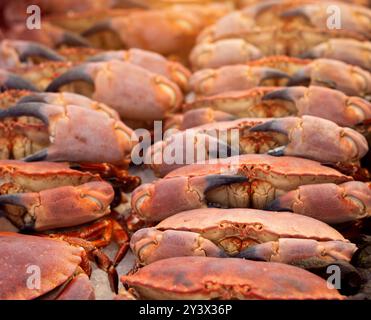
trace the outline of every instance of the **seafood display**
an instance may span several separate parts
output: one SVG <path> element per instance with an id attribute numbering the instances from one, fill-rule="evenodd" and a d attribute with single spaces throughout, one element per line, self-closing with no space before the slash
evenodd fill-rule
<path id="1" fill-rule="evenodd" d="M 371 7 L 367 1 L 273 0 L 159 0 L 66 1 L 26 0 L 0 2 L 0 269 L 1 273 L 0 300 L 250 300 L 370 300 L 371 194 Z M 334 267 L 340 272 L 335 286 L 328 271 Z"/>

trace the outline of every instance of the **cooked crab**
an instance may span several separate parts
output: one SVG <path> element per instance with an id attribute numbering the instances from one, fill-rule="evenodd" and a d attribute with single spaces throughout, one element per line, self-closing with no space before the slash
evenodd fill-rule
<path id="1" fill-rule="evenodd" d="M 336 289 L 329 289 L 325 280 L 305 270 L 292 266 L 270 262 L 259 262 L 229 258 L 223 259 L 208 257 L 178 257 L 158 261 L 139 269 L 136 273 L 120 277 L 123 284 L 130 287 L 129 291 L 143 299 L 277 299 L 343 299 Z"/>
<path id="2" fill-rule="evenodd" d="M 183 155 L 189 155 L 189 147 L 193 139 L 194 147 L 194 163 L 200 157 L 199 153 L 207 154 L 209 159 L 223 156 L 221 148 L 224 142 L 231 150 L 225 150 L 224 158 L 233 152 L 237 154 L 266 153 L 276 156 L 295 156 L 315 160 L 323 163 L 336 165 L 343 164 L 352 164 L 359 165 L 359 161 L 368 151 L 368 144 L 364 136 L 352 129 L 340 127 L 328 120 L 310 116 L 288 117 L 272 119 L 260 118 L 244 118 L 232 121 L 212 123 L 190 129 L 174 134 L 162 141 L 156 143 L 146 152 L 147 162 L 156 173 L 162 176 L 174 169 L 174 165 L 168 165 L 166 159 L 171 152 Z M 183 156 L 184 161 L 181 163 L 177 162 L 178 168 L 190 162 L 190 156 Z M 203 135 L 211 136 L 207 141 Z M 205 143 L 205 148 L 200 144 Z M 212 136 L 216 140 L 211 140 Z"/>
<path id="3" fill-rule="evenodd" d="M 367 122 L 371 117 L 371 104 L 366 100 L 359 97 L 352 96 L 348 96 L 337 90 L 323 87 L 314 86 L 304 87 L 299 86 L 297 87 L 279 88 L 269 87 L 260 87 L 247 90 L 226 92 L 208 97 L 199 98 L 192 102 L 187 103 L 182 106 L 184 114 L 177 121 L 183 129 L 196 125 L 200 125 L 208 123 L 212 123 L 215 118 L 224 121 L 233 119 L 230 118 L 257 117 L 283 117 L 292 115 L 299 116 L 307 115 L 314 116 L 330 120 L 341 126 L 352 127 Z M 200 110 L 196 114 L 198 118 L 194 119 L 193 113 L 188 114 L 188 112 Z"/>
<path id="4" fill-rule="evenodd" d="M 53 239 L 14 233 L 0 232 L 0 270 L 7 276 L 3 278 L 0 290 L 0 299 L 5 300 L 55 299 L 60 300 L 67 300 L 74 299 L 79 300 L 94 299 L 94 289 L 88 278 L 91 273 L 91 267 L 88 259 L 95 261 L 99 267 L 108 273 L 112 290 L 117 292 L 118 278 L 117 273 L 108 257 L 102 252 L 83 240 L 71 238 Z M 31 278 L 35 271 L 40 278 L 35 284 Z"/>
<path id="5" fill-rule="evenodd" d="M 212 205 L 227 208 L 242 208 L 247 207 L 260 209 L 276 198 L 302 185 L 324 183 L 333 183 L 338 184 L 353 180 L 352 178 L 343 174 L 336 170 L 322 165 L 315 161 L 287 156 L 281 157 L 275 157 L 267 155 L 248 154 L 222 159 L 215 159 L 201 163 L 197 163 L 185 166 L 169 173 L 163 178 L 147 184 L 143 184 L 134 191 L 131 200 L 131 206 L 134 213 L 144 220 L 149 221 L 160 221 L 178 212 L 188 210 L 206 207 Z"/>
<path id="6" fill-rule="evenodd" d="M 307 268 L 341 260 L 349 261 L 357 247 L 348 241 L 336 230 L 322 222 L 305 216 L 286 212 L 269 212 L 252 209 L 223 209 L 209 208 L 181 212 L 162 221 L 153 228 L 145 228 L 138 231 L 131 238 L 130 246 L 141 264 L 148 264 L 161 259 L 185 256 L 203 256 L 224 257 L 233 256 L 251 259 L 285 263 Z"/>

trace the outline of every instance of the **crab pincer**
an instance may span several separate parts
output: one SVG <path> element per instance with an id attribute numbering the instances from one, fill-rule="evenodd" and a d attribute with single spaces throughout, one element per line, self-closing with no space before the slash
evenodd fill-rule
<path id="1" fill-rule="evenodd" d="M 229 66 L 225 66 L 217 69 L 206 69 L 195 72 L 190 79 L 190 89 L 200 96 L 208 96 L 229 91 L 244 90 L 259 86 L 263 86 L 271 81 L 290 78 L 287 74 L 279 70 L 266 67 L 252 67 L 245 65 L 233 65 Z"/>
<path id="2" fill-rule="evenodd" d="M 18 75 L 11 72 L 5 71 L 7 70 L 0 69 L 0 92 L 7 91 L 5 90 L 12 89 L 26 90 L 33 91 L 38 91 L 38 89 L 30 82 Z"/>
<path id="3" fill-rule="evenodd" d="M 48 127 L 49 134 L 50 146 L 26 157 L 24 161 L 38 161 L 47 160 L 54 161 L 87 162 L 106 162 L 114 164 L 125 164 L 129 159 L 132 146 L 132 130 L 120 121 L 112 119 L 108 116 L 104 116 L 99 112 L 85 108 L 72 105 L 62 106 L 40 103 L 36 102 L 19 104 L 0 112 L 0 118 L 27 116 L 38 118 Z"/>
<path id="4" fill-rule="evenodd" d="M 268 155 L 279 156 L 296 156 L 303 157 L 325 163 L 348 163 L 355 162 L 362 158 L 368 151 L 368 143 L 364 136 L 352 129 L 340 127 L 331 121 L 311 116 L 303 116 L 302 118 L 290 117 L 272 119 L 252 127 L 249 130 L 253 132 L 263 132 L 270 131 L 279 132 L 288 136 L 288 144 L 268 151 Z"/>
<path id="5" fill-rule="evenodd" d="M 330 183 L 300 186 L 296 189 L 289 192 L 268 203 L 264 209 L 278 211 L 291 211 L 312 217 L 325 222 L 333 224 L 357 220 L 371 216 L 371 184 L 358 181 L 351 181 L 338 185 Z"/>
<path id="6" fill-rule="evenodd" d="M 117 111 L 123 119 L 144 120 L 161 120 L 169 113 L 177 111 L 181 104 L 183 99 L 181 91 L 177 85 L 163 76 L 151 72 L 141 67 L 122 61 L 112 60 L 105 62 L 87 63 L 74 67 L 51 82 L 46 90 L 50 92 L 57 91 L 63 86 L 75 81 L 83 81 L 93 86 L 92 99 L 105 103 Z"/>
<path id="7" fill-rule="evenodd" d="M 312 62 L 304 66 L 291 76 L 287 86 L 309 85 L 318 85 L 338 90 L 348 95 L 354 96 L 358 96 L 369 99 L 371 92 L 371 73 L 356 66 L 350 65 L 340 61 L 328 59 L 317 59 Z"/>
<path id="8" fill-rule="evenodd" d="M 53 50 L 43 45 L 36 42 L 31 41 L 13 40 L 3 40 L 0 44 L 0 67 L 5 68 L 17 67 L 22 63 L 27 62 L 29 58 L 42 58 L 47 60 L 58 61 L 62 61 L 65 59 Z"/>
<path id="9" fill-rule="evenodd" d="M 339 184 L 353 179 L 334 169 L 323 166 L 319 163 L 311 160 L 286 156 L 282 157 L 275 157 L 263 154 L 246 154 L 232 157 L 188 165 L 170 172 L 163 178 L 150 183 L 141 185 L 132 193 L 131 205 L 133 212 L 146 221 L 160 221 L 181 211 L 214 206 L 225 208 L 263 208 L 278 196 L 295 189 L 302 185 L 318 183 L 334 183 Z"/>
<path id="10" fill-rule="evenodd" d="M 150 71 L 164 76 L 175 83 L 185 92 L 188 88 L 188 82 L 191 72 L 180 63 L 168 60 L 161 55 L 154 52 L 133 48 L 132 48 L 128 50 L 105 51 L 107 52 L 96 55 L 87 60 L 90 62 L 94 62 L 114 60 L 114 59 L 128 62 L 146 69 Z"/>
<path id="11" fill-rule="evenodd" d="M 356 96 L 348 96 L 337 90 L 316 86 L 302 87 L 304 86 L 294 86 L 296 87 L 279 88 L 266 93 L 262 99 L 263 101 L 276 100 L 286 101 L 294 104 L 298 116 L 305 115 L 310 115 L 319 117 L 330 120 L 342 126 L 352 127 L 365 121 L 366 120 L 371 119 L 371 102 Z"/>

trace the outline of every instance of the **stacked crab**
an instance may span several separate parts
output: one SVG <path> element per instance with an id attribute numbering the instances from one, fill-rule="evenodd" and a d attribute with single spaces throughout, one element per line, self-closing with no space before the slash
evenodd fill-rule
<path id="1" fill-rule="evenodd" d="M 107 272 L 112 291 L 118 293 L 118 268 L 127 262 L 126 254 L 130 248 L 137 261 L 128 274 L 121 276 L 121 289 L 115 299 L 337 299 L 369 297 L 371 186 L 369 157 L 371 106 L 371 11 L 366 7 L 346 1 L 287 0 L 245 1 L 112 1 L 32 1 L 42 9 L 42 29 L 28 29 L 26 9 L 31 1 L 5 2 L 3 36 L 0 47 L 0 202 L 3 221 L 18 228 L 8 233 L 0 223 L 0 270 L 5 276 L 0 291 L 0 299 L 92 299 L 96 296 L 90 277 L 92 270 L 89 259 Z M 146 145 L 142 140 L 155 136 L 154 123 L 160 121 L 167 134 L 165 138 Z M 330 266 L 337 266 L 342 288 L 328 286 Z M 42 270 L 39 286 L 30 285 L 30 266 Z M 112 259 L 107 248 L 112 239 L 119 246 Z M 147 181 L 152 170 L 157 177 Z M 144 164 L 136 163 L 139 154 Z"/>

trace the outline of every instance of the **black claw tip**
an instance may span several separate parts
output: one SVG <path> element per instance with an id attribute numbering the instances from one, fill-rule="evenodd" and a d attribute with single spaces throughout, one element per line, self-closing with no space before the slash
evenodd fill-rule
<path id="1" fill-rule="evenodd" d="M 23 159 L 23 161 L 28 162 L 42 161 L 47 160 L 48 156 L 48 150 L 46 149 L 44 149 L 32 155 L 28 156 Z"/>
<path id="2" fill-rule="evenodd" d="M 205 189 L 205 193 L 209 190 L 220 186 L 225 185 L 236 183 L 240 183 L 247 182 L 248 178 L 244 176 L 234 175 L 225 175 L 221 174 L 219 175 L 210 175 L 205 178 L 207 182 L 207 186 Z"/>
<path id="3" fill-rule="evenodd" d="M 283 146 L 279 146 L 281 147 L 278 147 L 274 149 L 267 151 L 268 155 L 275 156 L 284 156 L 285 154 L 285 148 L 287 147 Z"/>

